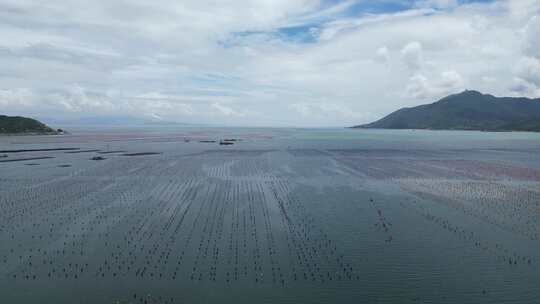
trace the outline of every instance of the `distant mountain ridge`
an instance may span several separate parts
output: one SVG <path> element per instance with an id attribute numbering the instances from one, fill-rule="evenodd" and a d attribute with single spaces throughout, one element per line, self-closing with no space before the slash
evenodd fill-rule
<path id="1" fill-rule="evenodd" d="M 40 134 L 54 134 L 59 133 L 48 126 L 35 119 L 17 116 L 10 116 L 0 115 L 0 134 L 33 134 L 31 133 Z"/>
<path id="2" fill-rule="evenodd" d="M 470 90 L 445 97 L 434 103 L 408 108 L 402 108 L 375 122 L 363 125 L 354 126 L 353 128 L 407 129 L 459 130 L 506 131 L 531 131 L 540 132 L 540 99 L 505 97 L 497 97 Z"/>

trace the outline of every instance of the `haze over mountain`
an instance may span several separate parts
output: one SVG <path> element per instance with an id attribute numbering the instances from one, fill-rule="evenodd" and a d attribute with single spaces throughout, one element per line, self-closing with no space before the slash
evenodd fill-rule
<path id="1" fill-rule="evenodd" d="M 191 124 L 172 121 L 163 121 L 147 119 L 143 118 L 117 115 L 119 116 L 96 116 L 76 118 L 55 117 L 49 116 L 38 116 L 39 120 L 50 125 L 57 125 L 72 129 L 72 128 L 87 127 L 100 127 L 104 128 L 113 127 L 133 127 L 156 126 L 201 126 L 198 124 Z"/>
<path id="2" fill-rule="evenodd" d="M 465 130 L 504 131 L 535 131 L 540 132 L 540 99 L 500 97 L 467 90 L 461 93 L 448 96 L 434 103 L 410 108 L 402 108 L 375 122 L 368 124 L 356 126 L 354 128 L 408 129 Z"/>

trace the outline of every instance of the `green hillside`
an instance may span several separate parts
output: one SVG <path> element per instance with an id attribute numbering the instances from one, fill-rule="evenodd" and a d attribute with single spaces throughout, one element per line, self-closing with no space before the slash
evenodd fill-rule
<path id="1" fill-rule="evenodd" d="M 21 134 L 26 133 L 49 134 L 55 134 L 56 131 L 44 124 L 34 119 L 24 117 L 14 116 L 8 116 L 0 115 L 0 134 Z"/>
<path id="2" fill-rule="evenodd" d="M 540 99 L 497 97 L 473 91 L 465 91 L 461 93 L 448 96 L 434 103 L 410 108 L 402 108 L 377 121 L 369 124 L 356 126 L 353 128 L 409 129 L 461 130 L 508 131 L 535 131 L 540 132 Z"/>

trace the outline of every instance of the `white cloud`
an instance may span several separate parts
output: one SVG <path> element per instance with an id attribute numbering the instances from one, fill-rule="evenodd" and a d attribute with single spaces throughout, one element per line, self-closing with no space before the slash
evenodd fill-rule
<path id="1" fill-rule="evenodd" d="M 390 56 L 388 48 L 384 46 L 385 47 L 379 47 L 381 48 L 377 49 L 375 59 L 376 62 L 384 63 L 388 63 L 390 59 Z"/>
<path id="2" fill-rule="evenodd" d="M 16 89 L 6 89 L 0 90 L 0 104 L 4 109 L 8 109 L 13 108 L 13 109 L 22 108 L 28 107 L 33 105 L 34 99 L 36 98 L 30 89 L 24 88 L 18 88 Z"/>
<path id="3" fill-rule="evenodd" d="M 414 74 L 409 80 L 406 90 L 406 95 L 418 99 L 436 99 L 444 96 L 464 89 L 464 81 L 461 75 L 455 71 L 444 71 L 437 76 L 427 77 L 421 74 Z"/>
<path id="4" fill-rule="evenodd" d="M 464 85 L 464 81 L 462 77 L 458 72 L 454 71 L 445 71 L 441 73 L 441 79 L 439 83 L 439 87 L 444 90 L 448 92 L 454 91 L 460 89 L 462 89 Z"/>
<path id="5" fill-rule="evenodd" d="M 413 72 L 418 70 L 422 68 L 423 64 L 423 49 L 421 43 L 414 41 L 416 42 L 411 42 L 406 45 L 401 51 L 401 58 L 404 64 Z"/>
<path id="6" fill-rule="evenodd" d="M 510 87 L 512 91 L 518 94 L 534 97 L 540 97 L 540 17 L 537 15 L 533 15 L 525 26 L 522 31 L 523 35 L 522 46 L 522 51 L 521 58 L 516 63 L 513 71 L 515 78 Z M 533 4 L 532 1 L 531 3 L 527 3 L 529 6 Z"/>
<path id="7" fill-rule="evenodd" d="M 517 96 L 529 96 L 533 97 L 540 98 L 540 88 L 535 85 L 520 78 L 515 78 L 510 88 L 516 95 Z"/>
<path id="8" fill-rule="evenodd" d="M 540 16 L 534 15 L 530 20 L 526 26 L 525 30 L 523 46 L 524 53 L 528 56 L 533 57 L 540 58 Z"/>
<path id="9" fill-rule="evenodd" d="M 498 80 L 494 77 L 486 76 L 484 76 L 481 78 L 483 82 L 490 84 L 494 83 Z"/>
<path id="10" fill-rule="evenodd" d="M 357 2 L 350 0 L 332 5 L 318 0 L 177 1 L 169 0 L 119 2 L 100 0 L 80 2 L 54 0 L 38 2 L 27 0 L 5 0 L 0 4 L 0 108 L 5 113 L 79 117 L 122 114 L 155 119 L 203 123 L 221 123 L 233 125 L 327 125 L 342 126 L 368 122 L 398 108 L 423 103 L 466 88 L 475 89 L 498 95 L 521 94 L 538 97 L 539 23 L 540 0 L 502 0 L 485 3 L 459 4 L 454 0 L 418 1 L 409 9 L 397 12 L 355 14 L 348 10 Z"/>
<path id="11" fill-rule="evenodd" d="M 416 2 L 416 6 L 421 7 L 427 7 L 440 9 L 444 9 L 453 8 L 458 6 L 458 0 L 421 0 Z"/>
<path id="12" fill-rule="evenodd" d="M 356 121 L 375 118 L 371 113 L 361 112 L 356 112 L 352 110 L 347 106 L 342 104 L 337 103 L 317 102 L 312 102 L 310 103 L 295 103 L 290 105 L 290 109 L 291 108 L 298 113 L 304 118 L 311 119 L 335 119 L 347 121 Z"/>
<path id="13" fill-rule="evenodd" d="M 501 1 L 506 4 L 511 15 L 516 18 L 523 18 L 532 15 L 537 14 L 540 10 L 540 2 L 537 0 L 506 0 L 508 1 Z"/>
<path id="14" fill-rule="evenodd" d="M 540 59 L 535 58 L 531 57 L 523 57 L 518 63 L 516 69 L 516 73 L 518 77 L 530 83 L 540 87 Z"/>
<path id="15" fill-rule="evenodd" d="M 217 102 L 210 105 L 218 113 L 227 117 L 245 118 L 249 118 L 253 119 L 257 117 L 258 115 L 257 113 L 252 111 L 246 110 L 239 110 L 228 105 L 226 105 L 221 102 Z"/>

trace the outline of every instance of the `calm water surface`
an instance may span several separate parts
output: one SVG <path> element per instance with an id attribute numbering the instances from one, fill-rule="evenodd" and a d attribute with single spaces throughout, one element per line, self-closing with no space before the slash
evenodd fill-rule
<path id="1" fill-rule="evenodd" d="M 0 303 L 540 303 L 540 133 L 508 133 L 326 129 L 259 129 L 173 128 L 156 130 L 79 131 L 67 136 L 0 136 L 0 187 Z M 72 147 L 76 150 L 23 151 Z M 235 139 L 232 145 L 219 145 L 222 139 Z"/>

